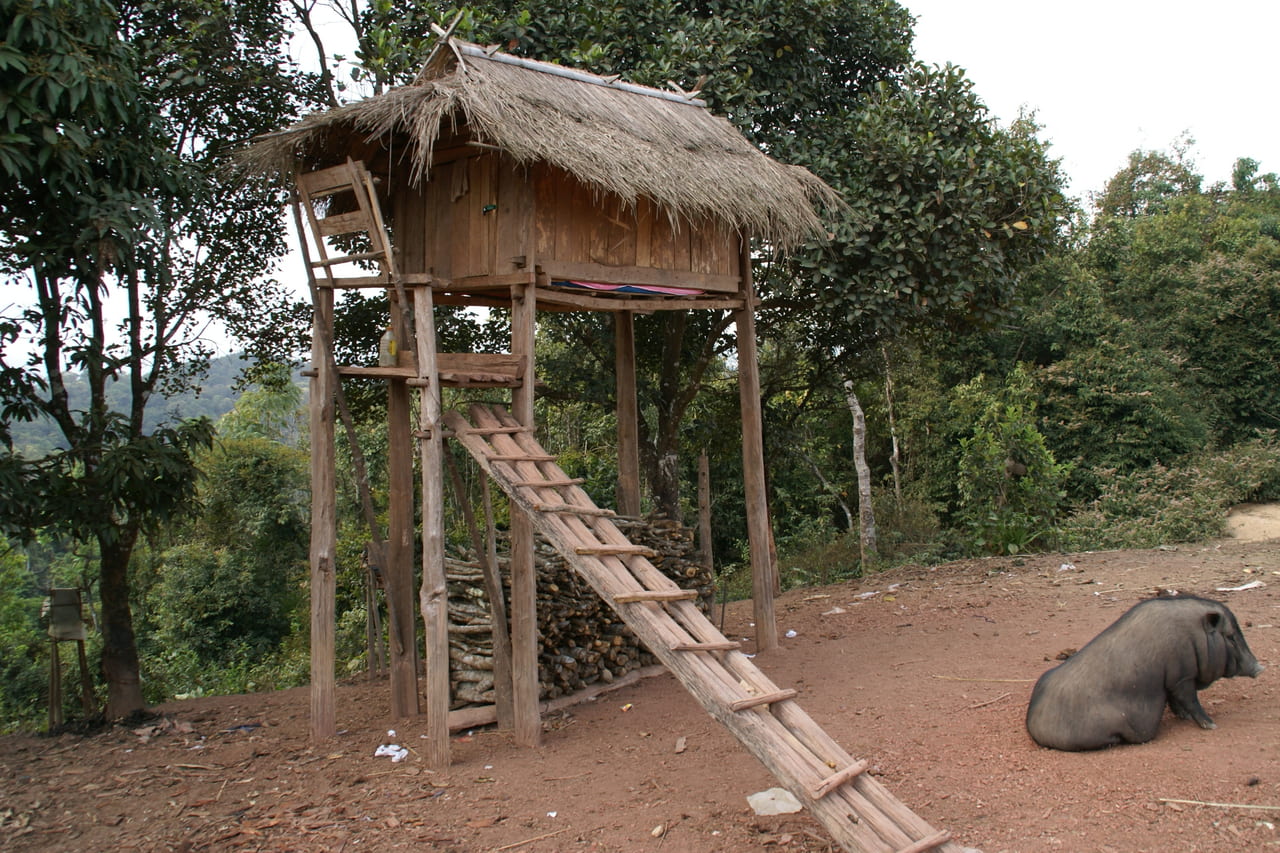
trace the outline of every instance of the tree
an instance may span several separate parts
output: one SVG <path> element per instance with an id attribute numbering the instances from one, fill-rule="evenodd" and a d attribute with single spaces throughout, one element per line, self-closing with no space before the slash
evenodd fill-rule
<path id="1" fill-rule="evenodd" d="M 195 454 L 213 439 L 208 420 L 183 421 L 144 430 L 144 414 L 153 397 L 189 387 L 211 353 L 201 334 L 213 314 L 242 334 L 281 315 L 284 299 L 262 276 L 282 248 L 275 211 L 265 191 L 242 184 L 224 168 L 232 146 L 276 125 L 293 106 L 293 87 L 277 63 L 286 32 L 269 2 L 226 4 L 196 0 L 114 6 L 103 0 L 0 0 L 10 27 L 0 48 L 6 135 L 0 138 L 0 165 L 6 179 L 0 224 L 0 263 L 7 280 L 31 288 L 32 304 L 0 320 L 0 400 L 5 422 L 47 419 L 57 426 L 65 447 L 35 459 L 14 450 L 7 427 L 0 431 L 0 530 L 28 539 L 45 527 L 97 545 L 108 715 L 120 716 L 144 707 L 131 605 L 129 562 L 139 536 L 192 509 L 197 475 Z M 75 371 L 85 376 L 88 400 L 78 407 L 67 396 L 68 377 Z M 113 382 L 127 386 L 126 404 L 115 412 L 107 400 Z"/>

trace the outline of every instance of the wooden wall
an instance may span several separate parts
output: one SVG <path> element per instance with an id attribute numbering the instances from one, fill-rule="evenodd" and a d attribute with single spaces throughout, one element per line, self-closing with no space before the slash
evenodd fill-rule
<path id="1" fill-rule="evenodd" d="M 505 284 L 538 269 L 554 280 L 692 287 L 714 292 L 735 292 L 740 288 L 738 235 L 717 222 L 675 223 L 645 198 L 633 206 L 615 196 L 599 194 L 563 171 L 541 164 L 525 169 L 496 152 L 438 163 L 421 189 L 393 186 L 395 239 L 404 273 L 427 272 L 458 283 Z"/>

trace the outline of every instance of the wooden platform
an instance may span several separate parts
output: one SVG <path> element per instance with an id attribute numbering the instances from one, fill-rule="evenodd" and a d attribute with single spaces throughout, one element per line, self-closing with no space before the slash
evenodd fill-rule
<path id="1" fill-rule="evenodd" d="M 932 850 L 961 853 L 947 832 L 933 829 L 866 772 L 866 761 L 855 761 L 800 708 L 795 690 L 778 687 L 704 616 L 692 598 L 652 564 L 643 549 L 636 548 L 579 486 L 545 452 L 531 433 L 503 409 L 472 404 L 468 419 L 458 412 L 447 412 L 442 420 L 452 433 L 573 568 L 592 587 L 713 717 L 723 724 L 818 819 L 845 850 L 866 853 L 921 853 Z"/>

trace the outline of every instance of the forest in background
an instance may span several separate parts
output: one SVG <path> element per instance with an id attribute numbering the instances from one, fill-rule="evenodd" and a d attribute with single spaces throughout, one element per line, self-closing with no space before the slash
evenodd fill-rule
<path id="1" fill-rule="evenodd" d="M 1217 537 L 1232 504 L 1280 499 L 1280 180 L 1243 155 L 1229 183 L 1204 186 L 1185 138 L 1163 151 L 1136 151 L 1087 201 L 1063 199 L 1056 163 L 1030 115 L 1001 128 L 957 68 L 923 69 L 910 63 L 910 17 L 893 4 L 777 3 L 766 20 L 748 1 L 694 14 L 651 3 L 588 12 L 572 4 L 478 4 L 465 11 L 466 37 L 656 85 L 709 75 L 708 100 L 776 158 L 805 165 L 843 192 L 850 206 L 833 225 L 832 242 L 782 258 L 758 252 L 762 398 L 771 507 L 783 586 L 829 583 L 906 561 L 926 563 L 974 555 L 1152 546 Z M 149 105 L 168 105 L 154 143 L 180 163 L 181 187 L 169 176 L 126 187 L 131 211 L 143 200 L 157 215 L 138 230 L 112 226 L 111 271 L 102 264 L 103 233 L 61 247 L 79 262 L 50 270 L 36 238 L 86 227 L 83 222 L 46 222 L 49 186 L 10 193 L 2 226 L 5 276 L 27 275 L 56 313 L 4 316 L 0 334 L 13 343 L 54 317 L 63 345 L 55 384 L 44 359 L 3 361 L 0 487 L 6 544 L 0 551 L 0 727 L 35 727 L 44 719 L 48 653 L 39 607 L 48 586 L 84 586 L 94 620 L 120 620 L 103 572 L 126 538 L 127 609 L 143 699 L 288 687 L 307 680 L 308 453 L 303 398 L 291 372 L 304 345 L 307 311 L 271 285 L 236 290 L 245 275 L 268 275 L 279 247 L 281 188 L 221 187 L 234 144 L 359 91 L 378 91 L 413 74 L 435 23 L 451 20 L 456 10 L 415 3 L 371 3 L 349 22 L 359 37 L 354 75 L 348 58 L 309 75 L 275 60 L 288 27 L 308 28 L 307 6 L 210 3 L 82 5 L 102 33 L 58 19 L 29 39 L 52 56 L 57 35 L 115 52 L 103 33 L 120 34 L 129 51 L 109 59 Z M 693 520 L 697 457 L 705 449 L 711 464 L 713 549 L 722 594 L 748 595 L 734 344 L 725 315 L 663 313 L 636 319 L 647 511 Z M 612 328 L 607 316 L 558 314 L 539 318 L 540 439 L 603 506 L 612 503 L 616 479 Z M 364 529 L 346 449 L 340 474 L 339 657 L 346 675 L 366 666 Z M 226 312 L 252 357 L 241 387 L 209 353 L 165 325 L 203 312 Z M 339 304 L 339 362 L 372 364 L 386 316 L 385 300 L 348 296 Z M 385 497 L 385 393 L 371 382 L 349 389 L 378 506 Z M 484 316 L 458 314 L 441 323 L 445 349 L 501 349 L 506 317 Z M 94 305 L 108 290 L 138 287 L 137 315 L 117 347 Z M 6 142 L 0 161 L 19 186 L 48 139 L 35 134 L 27 147 Z M 68 189 L 113 199 L 121 184 L 66 165 Z M 825 33 L 820 58 L 792 55 L 788 32 Z M 469 542 L 457 508 L 450 509 L 451 547 Z M 205 61 L 212 52 L 241 61 L 240 78 Z M 67 715 L 78 713 L 75 666 L 66 673 Z M 249 118 L 230 110 L 248 92 L 263 93 Z M 100 701 L 110 699 L 109 677 L 93 667 Z M 39 4 L 2 1 L 38 22 Z M 92 631 L 90 660 L 103 658 L 103 633 Z M 478 475 L 458 458 L 473 500 Z M 50 111 L 33 99 L 28 122 Z M 122 118 L 98 116 L 103 133 Z M 157 482 L 183 485 L 156 497 Z M 156 31 L 157 20 L 192 24 Z"/>

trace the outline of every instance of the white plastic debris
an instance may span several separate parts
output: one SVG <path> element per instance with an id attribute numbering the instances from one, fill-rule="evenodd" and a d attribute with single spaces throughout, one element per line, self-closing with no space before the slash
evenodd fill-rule
<path id="1" fill-rule="evenodd" d="M 556 811 L 550 811 L 547 813 L 547 817 L 552 818 L 558 817 L 557 816 L 558 812 Z"/>
<path id="2" fill-rule="evenodd" d="M 868 599 L 877 595 L 880 594 L 878 590 L 874 591 L 867 591 L 859 594 L 856 598 L 863 600 Z"/>
<path id="3" fill-rule="evenodd" d="M 1073 571 L 1076 567 L 1072 563 L 1066 562 L 1068 563 L 1063 563 L 1059 566 L 1058 571 L 1061 572 Z"/>
<path id="4" fill-rule="evenodd" d="M 822 613 L 821 615 L 825 616 L 842 614 L 848 611 L 839 606 L 836 606 L 831 609 Z"/>
<path id="5" fill-rule="evenodd" d="M 375 757 L 381 757 L 385 756 L 390 757 L 394 763 L 402 762 L 409 754 L 409 749 L 395 744 L 381 744 L 375 752 Z"/>
<path id="6" fill-rule="evenodd" d="M 1239 586 L 1231 587 L 1217 587 L 1216 591 L 1232 592 L 1243 591 L 1253 589 L 1263 588 L 1265 585 L 1261 580 L 1255 580 Z"/>
<path id="7" fill-rule="evenodd" d="M 785 634 L 785 638 L 795 638 L 799 634 L 794 630 L 788 630 Z"/>
<path id="8" fill-rule="evenodd" d="M 784 789 L 776 787 L 750 795 L 747 798 L 749 804 L 755 813 L 762 816 L 797 813 L 802 810 L 802 805 L 790 792 Z"/>
<path id="9" fill-rule="evenodd" d="M 394 741 L 397 736 L 396 730 L 390 729 L 387 733 L 388 739 Z"/>

